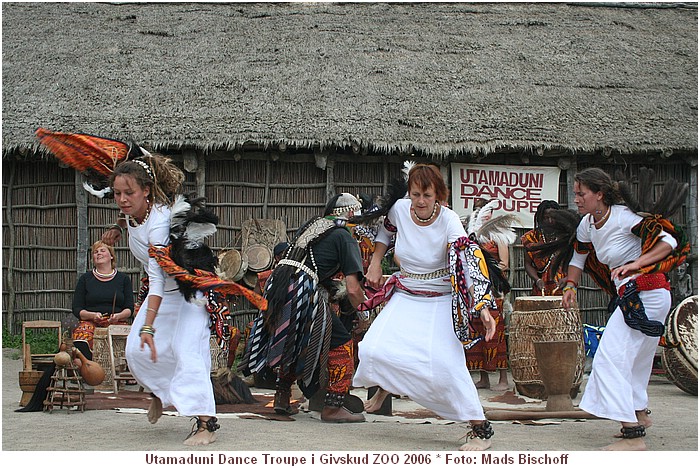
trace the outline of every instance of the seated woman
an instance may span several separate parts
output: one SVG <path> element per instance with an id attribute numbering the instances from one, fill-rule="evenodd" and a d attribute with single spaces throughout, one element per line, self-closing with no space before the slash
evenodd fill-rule
<path id="1" fill-rule="evenodd" d="M 74 315 L 78 318 L 79 322 L 73 332 L 72 337 L 74 345 L 86 358 L 92 360 L 93 339 L 95 327 L 106 327 L 112 324 L 127 324 L 127 319 L 132 317 L 134 309 L 134 296 L 132 283 L 129 277 L 116 269 L 115 252 L 113 247 L 97 240 L 92 246 L 93 270 L 85 273 L 79 279 L 74 294 L 72 307 Z"/>

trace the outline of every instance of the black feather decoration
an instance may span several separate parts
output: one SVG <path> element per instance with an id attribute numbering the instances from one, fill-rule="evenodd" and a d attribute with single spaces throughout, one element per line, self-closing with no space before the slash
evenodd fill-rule
<path id="1" fill-rule="evenodd" d="M 347 222 L 354 224 L 370 224 L 383 216 L 385 216 L 397 201 L 405 197 L 408 189 L 407 182 L 404 178 L 399 179 L 393 179 L 388 188 L 387 193 L 380 197 L 374 205 L 360 215 L 350 218 Z"/>
<path id="2" fill-rule="evenodd" d="M 683 204 L 686 199 L 689 188 L 688 183 L 682 184 L 674 179 L 667 180 L 664 186 L 661 194 L 655 203 L 653 199 L 654 190 L 653 189 L 655 172 L 651 169 L 644 167 L 640 167 L 636 191 L 632 187 L 632 182 L 627 179 L 624 175 L 617 174 L 618 182 L 618 190 L 625 204 L 633 211 L 641 216 L 655 215 L 659 215 L 665 218 L 669 218 L 675 214 Z"/>

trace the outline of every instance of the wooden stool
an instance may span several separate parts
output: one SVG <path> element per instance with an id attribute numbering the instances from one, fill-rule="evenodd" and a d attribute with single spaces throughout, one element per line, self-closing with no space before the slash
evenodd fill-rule
<path id="1" fill-rule="evenodd" d="M 75 406 L 82 412 L 84 412 L 86 402 L 85 399 L 85 393 L 82 382 L 84 381 L 71 361 L 70 366 L 62 367 L 57 366 L 55 371 L 51 379 L 51 384 L 47 389 L 48 393 L 44 405 L 44 411 L 52 413 L 54 409 L 65 409 L 69 411 Z"/>

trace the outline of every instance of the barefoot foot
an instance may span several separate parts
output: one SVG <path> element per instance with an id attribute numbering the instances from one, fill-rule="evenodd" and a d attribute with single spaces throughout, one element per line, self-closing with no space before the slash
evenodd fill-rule
<path id="1" fill-rule="evenodd" d="M 196 446 L 207 445 L 217 440 L 216 433 L 210 432 L 205 428 L 200 428 L 197 432 L 186 439 L 183 443 L 187 446 Z"/>
<path id="2" fill-rule="evenodd" d="M 162 415 L 162 402 L 158 397 L 154 396 L 150 404 L 149 409 L 147 415 L 148 420 L 151 424 L 155 424 L 159 419 Z"/>
<path id="3" fill-rule="evenodd" d="M 646 451 L 647 449 L 646 445 L 643 438 L 636 438 L 632 439 L 622 439 L 600 449 L 603 451 Z"/>
<path id="4" fill-rule="evenodd" d="M 370 399 L 364 403 L 364 408 L 367 413 L 375 412 L 380 410 L 385 399 L 390 393 L 380 388 L 374 393 L 371 399 Z"/>
<path id="5" fill-rule="evenodd" d="M 459 447 L 459 451 L 482 451 L 486 450 L 491 447 L 492 443 L 490 439 L 468 438 L 466 443 Z"/>

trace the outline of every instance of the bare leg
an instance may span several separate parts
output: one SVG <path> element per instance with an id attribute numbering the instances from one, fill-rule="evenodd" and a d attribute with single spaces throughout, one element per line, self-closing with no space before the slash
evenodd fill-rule
<path id="1" fill-rule="evenodd" d="M 196 446 L 207 445 L 217 440 L 216 432 L 208 430 L 207 423 L 212 418 L 208 416 L 199 416 L 196 425 L 196 429 L 189 437 L 184 440 L 184 445 L 191 446 Z M 213 418 L 215 422 L 217 418 Z M 216 428 L 218 428 L 218 424 L 216 424 Z"/>
<path id="2" fill-rule="evenodd" d="M 651 412 L 648 408 L 643 409 L 635 411 L 638 423 L 637 425 L 642 425 L 647 429 L 652 426 L 652 420 L 650 416 Z M 618 432 L 612 437 L 618 438 L 622 438 L 622 433 Z"/>
<path id="3" fill-rule="evenodd" d="M 459 447 L 459 451 L 484 451 L 491 447 L 492 443 L 490 439 L 493 433 L 490 423 L 487 421 L 470 421 L 472 429 L 467 435 L 466 443 Z"/>
<path id="4" fill-rule="evenodd" d="M 628 431 L 627 435 L 623 435 L 621 439 L 600 449 L 604 451 L 643 451 L 647 450 L 646 444 L 643 438 L 645 434 L 644 430 L 645 430 L 644 426 L 637 423 L 638 422 L 632 423 L 622 422 L 622 432 Z"/>
<path id="5" fill-rule="evenodd" d="M 381 388 L 377 388 L 379 389 L 373 394 L 372 398 L 364 403 L 364 408 L 367 413 L 371 413 L 380 410 L 383 403 L 385 399 L 390 393 Z"/>
<path id="6" fill-rule="evenodd" d="M 490 382 L 488 372 L 484 371 L 480 371 L 480 380 L 474 386 L 478 389 L 489 389 L 490 387 Z"/>
<path id="7" fill-rule="evenodd" d="M 509 383 L 508 381 L 507 370 L 505 369 L 500 369 L 499 372 L 499 381 L 497 385 L 491 388 L 494 391 L 505 391 L 510 389 Z"/>
<path id="8" fill-rule="evenodd" d="M 155 424 L 159 419 L 162 415 L 162 402 L 158 397 L 154 395 L 151 401 L 147 415 L 148 420 L 151 424 Z"/>

